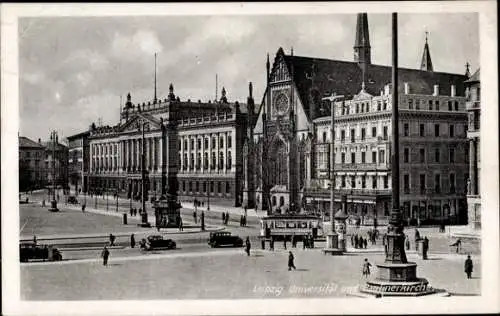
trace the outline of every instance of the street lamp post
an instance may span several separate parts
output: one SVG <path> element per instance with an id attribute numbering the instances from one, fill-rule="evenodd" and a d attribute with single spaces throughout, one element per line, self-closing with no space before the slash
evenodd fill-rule
<path id="1" fill-rule="evenodd" d="M 138 123 L 138 129 L 142 132 L 141 155 L 141 198 L 143 214 L 142 217 L 142 224 L 147 224 L 148 222 L 147 218 L 146 205 L 146 201 L 145 197 L 146 193 L 146 183 L 145 178 L 146 174 L 145 163 L 145 125 L 146 127 L 147 122 L 143 120 L 142 122 Z"/>
<path id="2" fill-rule="evenodd" d="M 108 212 L 109 208 L 109 191 L 110 190 L 106 189 L 106 209 Z"/>
<path id="3" fill-rule="evenodd" d="M 118 212 L 118 189 L 116 189 L 116 212 Z"/>
<path id="4" fill-rule="evenodd" d="M 210 181 L 207 181 L 207 211 L 211 210 L 210 209 L 210 188 L 211 190 L 210 185 Z"/>
<path id="5" fill-rule="evenodd" d="M 330 134 L 331 138 L 330 147 L 330 166 L 329 170 L 330 186 L 330 221 L 331 227 L 330 231 L 327 236 L 327 244 L 325 250 L 334 254 L 341 254 L 343 250 L 339 248 L 339 244 L 338 235 L 335 230 L 334 215 L 335 185 L 335 179 L 334 166 L 335 162 L 334 155 L 334 129 L 335 125 L 334 121 L 335 115 L 335 101 L 344 97 L 341 95 L 337 96 L 334 92 L 331 96 L 323 98 L 322 100 L 330 101 L 331 107 L 331 115 Z"/>
<path id="6" fill-rule="evenodd" d="M 51 206 L 48 210 L 52 212 L 57 212 L 58 210 L 57 206 L 56 193 L 56 186 L 55 175 L 56 171 L 55 160 L 55 154 L 56 150 L 55 150 L 58 140 L 57 132 L 55 130 L 51 132 L 50 140 L 51 138 L 52 142 L 52 197 Z"/>

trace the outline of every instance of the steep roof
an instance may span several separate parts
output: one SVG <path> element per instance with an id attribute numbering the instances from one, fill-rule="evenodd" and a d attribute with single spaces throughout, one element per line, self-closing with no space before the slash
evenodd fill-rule
<path id="1" fill-rule="evenodd" d="M 480 69 L 478 68 L 474 74 L 465 82 L 468 83 L 480 82 Z"/>
<path id="2" fill-rule="evenodd" d="M 289 69 L 293 65 L 294 80 L 300 95 L 305 111 L 309 117 L 311 99 L 310 90 L 318 89 L 318 95 L 315 99 L 316 109 L 320 107 L 321 98 L 334 92 L 350 99 L 361 90 L 362 82 L 362 70 L 358 64 L 354 62 L 297 56 L 283 55 Z M 423 71 L 415 69 L 399 68 L 398 77 L 398 91 L 403 92 L 405 82 L 409 83 L 411 94 L 433 94 L 434 85 L 439 85 L 440 95 L 450 95 L 452 84 L 456 86 L 456 96 L 465 96 L 465 88 L 464 81 L 468 78 L 464 75 L 439 72 Z M 385 85 L 390 84 L 392 79 L 392 67 L 370 64 L 366 66 L 365 83 L 366 91 L 373 95 L 378 95 L 383 90 Z M 281 48 L 278 53 L 282 52 Z"/>
<path id="3" fill-rule="evenodd" d="M 26 137 L 19 137 L 19 148 L 36 148 L 43 149 L 44 147 L 44 146 Z"/>

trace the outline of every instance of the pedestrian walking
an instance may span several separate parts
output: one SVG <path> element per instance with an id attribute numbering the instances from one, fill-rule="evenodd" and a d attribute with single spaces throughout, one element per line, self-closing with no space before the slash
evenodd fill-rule
<path id="1" fill-rule="evenodd" d="M 312 250 L 314 247 L 314 238 L 311 234 L 310 236 L 310 238 L 309 245 Z"/>
<path id="2" fill-rule="evenodd" d="M 351 234 L 351 246 L 354 247 L 355 247 L 354 238 L 354 234 Z"/>
<path id="3" fill-rule="evenodd" d="M 292 252 L 290 251 L 289 250 L 288 266 L 288 271 L 291 271 L 292 267 L 295 271 L 296 269 L 296 268 L 294 264 L 294 256 Z"/>
<path id="4" fill-rule="evenodd" d="M 112 234 L 110 234 L 109 238 L 110 242 L 110 246 L 114 246 L 114 242 L 116 237 Z"/>
<path id="5" fill-rule="evenodd" d="M 133 215 L 133 208 L 130 208 L 130 213 L 129 211 L 131 218 Z"/>
<path id="6" fill-rule="evenodd" d="M 449 246 L 455 246 L 456 248 L 456 253 L 459 253 L 461 246 L 461 241 L 460 239 L 457 239 L 457 241 Z"/>
<path id="7" fill-rule="evenodd" d="M 367 248 L 367 246 L 368 242 L 367 244 L 367 239 L 363 239 L 363 245 L 366 250 Z"/>
<path id="8" fill-rule="evenodd" d="M 406 237 L 405 240 L 406 238 L 405 244 L 406 242 L 406 250 L 410 250 L 410 241 L 407 235 Z"/>
<path id="9" fill-rule="evenodd" d="M 197 224 L 197 214 L 196 209 L 194 212 L 193 210 L 193 215 L 194 223 Z"/>
<path id="10" fill-rule="evenodd" d="M 131 246 L 131 248 L 134 248 L 136 243 L 134 234 L 131 234 L 130 242 Z"/>
<path id="11" fill-rule="evenodd" d="M 36 235 L 34 235 L 33 240 L 35 247 L 37 244 L 37 239 Z"/>
<path id="12" fill-rule="evenodd" d="M 354 238 L 354 247 L 357 249 L 359 245 L 359 238 L 357 234 L 356 234 Z"/>
<path id="13" fill-rule="evenodd" d="M 423 244 L 423 259 L 426 260 L 427 260 L 427 255 L 429 248 L 429 240 L 426 235 L 426 237 L 424 237 Z"/>
<path id="14" fill-rule="evenodd" d="M 274 251 L 274 238 L 272 238 L 270 242 L 270 249 Z"/>
<path id="15" fill-rule="evenodd" d="M 473 263 L 470 255 L 468 255 L 466 260 L 465 261 L 464 270 L 466 274 L 467 278 L 467 279 L 471 279 L 471 277 L 473 270 Z"/>
<path id="16" fill-rule="evenodd" d="M 85 212 L 86 204 L 82 204 L 82 212 Z"/>
<path id="17" fill-rule="evenodd" d="M 42 207 L 45 207 L 46 205 L 45 203 L 45 199 L 43 199 L 42 202 Z"/>
<path id="18" fill-rule="evenodd" d="M 201 231 L 205 231 L 205 220 L 204 220 L 205 218 L 204 211 L 202 211 L 201 216 Z"/>
<path id="19" fill-rule="evenodd" d="M 285 234 L 284 239 L 284 248 L 286 251 L 287 247 L 287 237 Z"/>
<path id="20" fill-rule="evenodd" d="M 371 272 L 370 271 L 371 263 L 367 260 L 369 259 L 365 258 L 364 261 L 362 269 L 362 274 L 366 279 L 369 276 Z"/>
<path id="21" fill-rule="evenodd" d="M 241 215 L 240 218 L 240 224 L 239 222 L 241 228 L 242 226 L 243 228 L 243 215 Z"/>
<path id="22" fill-rule="evenodd" d="M 222 216 L 222 224 L 225 225 L 226 223 L 226 219 L 225 221 L 226 215 L 223 211 Z"/>
<path id="23" fill-rule="evenodd" d="M 303 244 L 303 249 L 306 249 L 307 245 L 307 236 L 303 236 L 302 240 Z"/>
<path id="24" fill-rule="evenodd" d="M 243 220 L 243 226 L 246 227 L 247 225 L 246 226 L 247 221 L 247 217 L 248 216 L 244 215 Z"/>
<path id="25" fill-rule="evenodd" d="M 229 221 L 229 212 L 226 212 L 226 218 L 225 216 L 226 223 L 225 221 L 226 225 L 227 225 Z"/>
<path id="26" fill-rule="evenodd" d="M 108 260 L 110 253 L 106 246 L 104 246 L 104 248 L 101 254 L 101 255 L 103 259 L 103 265 L 106 266 L 107 266 Z"/>
<path id="27" fill-rule="evenodd" d="M 247 256 L 250 256 L 251 243 L 250 242 L 249 237 L 247 237 L 245 243 L 245 250 L 247 254 Z"/>

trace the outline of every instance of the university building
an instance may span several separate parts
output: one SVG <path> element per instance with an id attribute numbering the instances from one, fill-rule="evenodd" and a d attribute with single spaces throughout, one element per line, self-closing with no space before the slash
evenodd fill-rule
<path id="1" fill-rule="evenodd" d="M 258 209 L 295 211 L 310 207 L 328 211 L 330 201 L 329 188 L 331 177 L 335 179 L 335 201 L 340 202 L 341 195 L 348 195 L 350 214 L 385 217 L 391 208 L 391 170 L 390 166 L 391 148 L 391 67 L 372 64 L 367 14 L 358 14 L 354 50 L 354 62 L 342 61 L 286 54 L 282 48 L 277 51 L 273 64 L 267 61 L 267 86 L 262 102 L 251 127 L 248 131 L 244 147 L 246 162 L 244 204 Z M 466 138 L 467 118 L 465 103 L 465 87 L 466 75 L 446 73 L 434 71 L 429 46 L 426 40 L 420 69 L 400 68 L 398 82 L 400 116 L 401 180 L 402 205 L 408 218 L 462 220 L 466 213 L 465 188 L 468 175 L 468 163 Z M 335 117 L 334 166 L 330 166 L 331 139 L 330 135 L 331 103 L 322 99 L 333 94 L 342 95 L 343 99 L 334 103 Z"/>
<path id="2" fill-rule="evenodd" d="M 220 99 L 213 102 L 182 100 L 174 94 L 174 87 L 170 85 L 168 98 L 134 104 L 129 93 L 125 106 L 121 112 L 121 122 L 113 126 L 96 127 L 94 123 L 90 128 L 89 145 L 89 178 L 90 190 L 99 191 L 105 190 L 134 198 L 140 198 L 142 190 L 142 159 L 144 159 L 144 168 L 148 197 L 160 197 L 162 185 L 166 186 L 167 192 L 190 198 L 219 198 L 233 205 L 241 205 L 243 186 L 243 162 L 242 153 L 243 135 L 247 128 L 247 105 L 237 102 L 229 102 L 224 87 Z M 253 107 L 251 83 L 249 101 Z M 162 184 L 162 174 L 169 180 Z"/>

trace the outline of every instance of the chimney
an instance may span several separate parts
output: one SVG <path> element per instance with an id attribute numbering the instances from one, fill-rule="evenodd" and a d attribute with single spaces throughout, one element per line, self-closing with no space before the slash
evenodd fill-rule
<path id="1" fill-rule="evenodd" d="M 434 85 L 434 89 L 433 96 L 438 96 L 439 94 L 439 85 Z"/>
<path id="2" fill-rule="evenodd" d="M 456 87 L 455 85 L 451 85 L 451 97 L 455 97 L 456 95 Z"/>
<path id="3" fill-rule="evenodd" d="M 410 87 L 408 82 L 405 82 L 404 85 L 404 91 L 406 95 L 409 94 L 410 94 Z"/>

